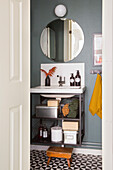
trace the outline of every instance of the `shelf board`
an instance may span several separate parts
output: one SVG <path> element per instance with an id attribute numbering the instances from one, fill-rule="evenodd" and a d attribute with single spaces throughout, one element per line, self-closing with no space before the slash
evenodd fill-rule
<path id="1" fill-rule="evenodd" d="M 59 118 L 54 118 L 42 117 L 36 117 L 36 115 L 32 116 L 33 119 L 52 119 L 59 120 L 63 120 L 76 121 L 80 121 L 80 119 L 78 118 L 67 118 L 63 117 Z"/>
<path id="2" fill-rule="evenodd" d="M 81 145 L 77 143 L 78 144 L 67 144 L 63 142 L 52 142 L 49 136 L 48 139 L 42 140 L 44 139 L 39 139 L 37 135 L 34 139 L 33 137 L 32 144 L 35 145 L 39 144 L 43 144 L 46 145 L 44 144 L 48 145 L 52 144 L 61 145 L 70 145 L 77 146 L 81 146 Z"/>

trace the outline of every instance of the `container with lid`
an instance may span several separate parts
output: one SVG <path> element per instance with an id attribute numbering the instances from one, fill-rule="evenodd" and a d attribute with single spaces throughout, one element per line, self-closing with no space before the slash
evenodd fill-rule
<path id="1" fill-rule="evenodd" d="M 51 141 L 54 142 L 61 142 L 62 140 L 62 128 L 58 126 L 55 126 L 51 128 Z"/>
<path id="2" fill-rule="evenodd" d="M 39 134 L 38 135 L 41 140 L 43 136 L 43 127 L 42 123 L 39 127 Z"/>
<path id="3" fill-rule="evenodd" d="M 36 106 L 36 117 L 40 117 L 38 118 L 42 117 L 53 118 L 57 118 L 58 116 L 58 107 L 54 107 L 44 106 Z"/>
<path id="4" fill-rule="evenodd" d="M 77 144 L 77 136 L 78 132 L 76 131 L 71 131 L 67 130 L 69 131 L 64 131 L 64 143 L 67 144 Z"/>
<path id="5" fill-rule="evenodd" d="M 70 82 L 70 86 L 74 86 L 74 77 L 73 73 L 71 73 Z"/>
<path id="6" fill-rule="evenodd" d="M 81 78 L 79 70 L 77 70 L 77 73 L 75 77 L 75 86 L 81 86 Z"/>
<path id="7" fill-rule="evenodd" d="M 43 139 L 47 139 L 48 137 L 48 131 L 46 126 L 44 124 L 43 133 Z"/>

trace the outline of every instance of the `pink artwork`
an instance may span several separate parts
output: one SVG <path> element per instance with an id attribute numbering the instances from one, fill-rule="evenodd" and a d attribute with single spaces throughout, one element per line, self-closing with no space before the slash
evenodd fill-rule
<path id="1" fill-rule="evenodd" d="M 102 34 L 94 34 L 94 66 L 102 65 Z"/>

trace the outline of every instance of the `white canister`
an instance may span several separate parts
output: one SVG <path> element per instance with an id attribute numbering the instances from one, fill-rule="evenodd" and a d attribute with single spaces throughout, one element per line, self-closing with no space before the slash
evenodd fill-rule
<path id="1" fill-rule="evenodd" d="M 56 127 L 52 127 L 51 130 L 51 141 L 54 142 L 61 142 L 62 140 L 62 128 L 58 126 L 54 126 Z"/>

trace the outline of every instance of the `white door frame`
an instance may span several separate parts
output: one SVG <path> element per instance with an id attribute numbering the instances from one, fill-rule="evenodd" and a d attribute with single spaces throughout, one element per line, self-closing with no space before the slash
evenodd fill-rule
<path id="1" fill-rule="evenodd" d="M 102 116 L 102 155 L 103 163 L 102 161 L 103 170 L 113 170 L 113 115 L 113 105 L 112 107 L 113 99 L 113 0 L 102 0 L 102 26 L 103 44 L 103 55 L 102 74 Z"/>
<path id="2" fill-rule="evenodd" d="M 102 75 L 102 98 L 103 108 L 102 112 L 103 116 L 102 121 L 102 152 L 103 162 L 102 167 L 103 165 L 103 170 L 112 170 L 113 168 L 113 115 L 112 117 L 113 112 L 113 108 L 112 104 L 113 100 L 113 0 L 102 0 L 102 26 L 103 44 L 103 56 Z"/>
<path id="3" fill-rule="evenodd" d="M 103 165 L 103 170 L 112 170 L 113 168 L 113 0 L 103 0 L 102 9 L 103 10 L 102 15 L 102 26 L 103 44 L 103 56 L 102 75 L 102 96 L 103 94 L 102 101 L 103 105 L 102 116 L 102 147 Z"/>
<path id="4" fill-rule="evenodd" d="M 102 167 L 103 165 L 103 170 L 112 170 L 113 168 L 113 115 L 112 117 L 113 112 L 113 108 L 112 104 L 113 100 L 113 0 L 103 0 L 102 3 L 102 26 L 103 44 L 103 56 L 102 75 L 102 102 L 103 104 L 102 109 L 103 107 L 102 114 L 103 118 L 102 119 L 102 152 L 103 162 Z"/>

